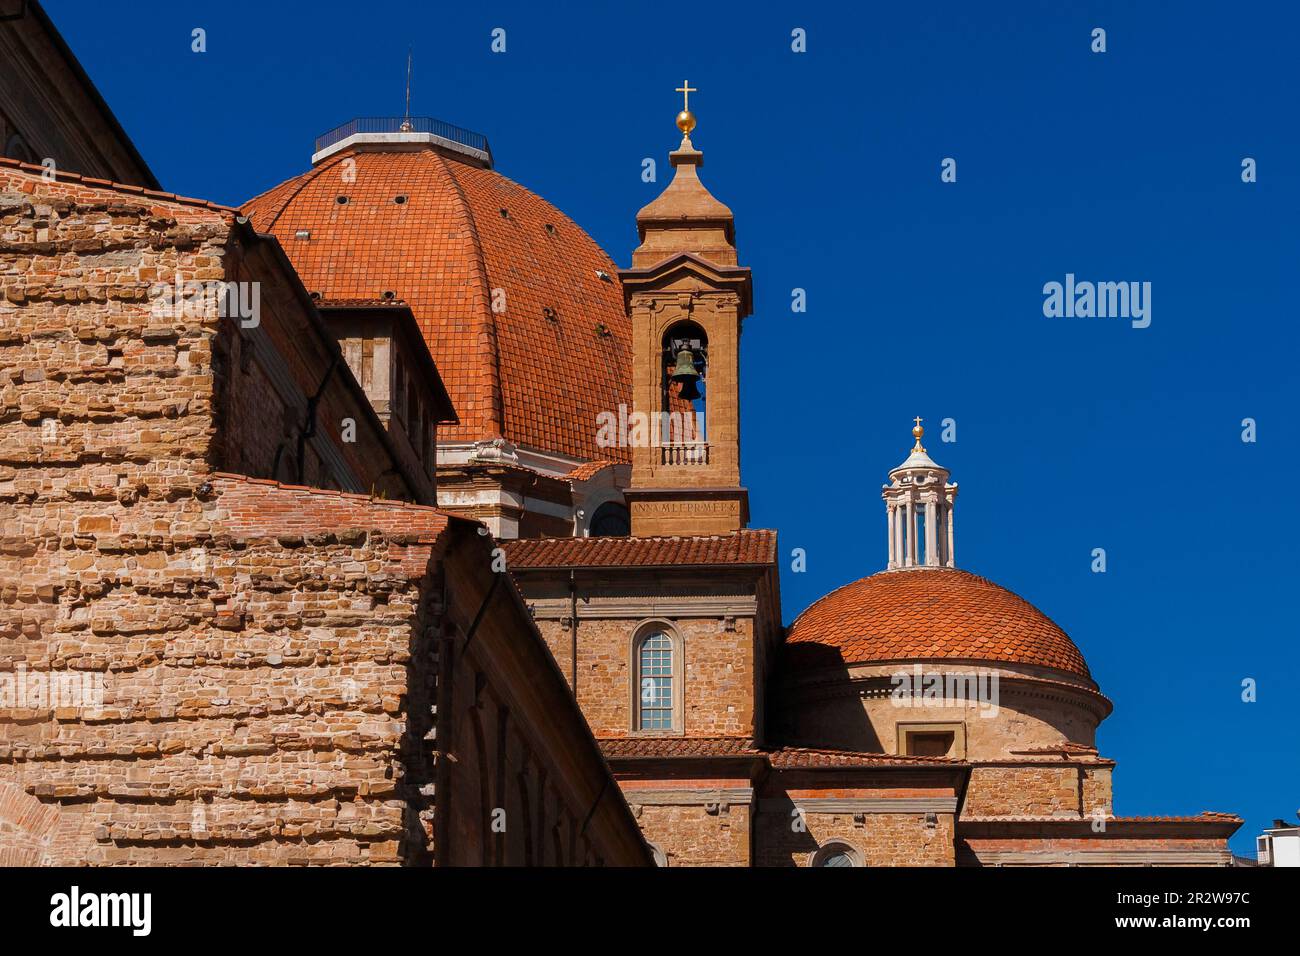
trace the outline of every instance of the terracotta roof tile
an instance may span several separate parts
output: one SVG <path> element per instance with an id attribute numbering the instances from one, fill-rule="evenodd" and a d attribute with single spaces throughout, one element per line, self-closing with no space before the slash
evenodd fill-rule
<path id="1" fill-rule="evenodd" d="M 643 736 L 645 737 L 599 738 L 598 742 L 607 758 L 724 757 L 760 756 L 761 752 L 755 748 L 752 740 L 747 737 L 687 737 Z"/>
<path id="2" fill-rule="evenodd" d="M 884 754 L 816 748 L 790 747 L 780 747 L 769 751 L 769 761 L 775 769 L 827 769 L 836 768 L 929 765 L 950 766 L 964 766 L 965 762 L 955 758 Z"/>
<path id="3" fill-rule="evenodd" d="M 651 736 L 647 737 L 602 738 L 598 741 L 608 759 L 657 759 L 749 757 L 766 759 L 774 769 L 824 769 L 866 767 L 923 766 L 965 766 L 962 761 L 949 758 L 905 756 L 855 751 L 793 747 L 759 747 L 748 737 L 684 737 Z"/>
<path id="4" fill-rule="evenodd" d="M 1069 637 L 1043 613 L 1019 596 L 977 575 L 954 569 L 933 568 L 884 572 L 846 585 L 813 604 L 793 623 L 787 637 L 787 663 L 792 669 L 906 659 L 952 659 L 1017 663 L 1051 668 L 1092 680 L 1084 658 Z"/>
<path id="5" fill-rule="evenodd" d="M 431 148 L 413 152 L 342 152 L 248 202 L 244 207 L 258 229 L 276 234 L 307 288 L 328 299 L 379 298 L 386 290 L 410 304 L 462 424 L 440 430 L 439 441 L 462 442 L 503 437 L 519 445 L 585 459 L 628 460 L 627 449 L 597 447 L 596 415 L 630 403 L 630 322 L 625 312 L 621 286 L 614 263 L 579 226 L 543 199 L 496 172 L 458 161 Z M 505 311 L 493 312 L 493 293 L 503 290 Z M 298 230 L 309 230 L 310 238 L 297 239 Z"/>
<path id="6" fill-rule="evenodd" d="M 1104 818 L 1107 824 L 1186 823 L 1243 823 L 1243 818 L 1234 814 L 1208 811 L 1195 815 L 1108 816 Z M 1093 818 L 1076 816 L 1070 817 L 1061 817 L 1030 815 L 1011 816 L 962 816 L 960 824 L 1033 823 L 1038 824 L 1089 824 Z"/>
<path id="7" fill-rule="evenodd" d="M 1012 750 L 1008 751 L 1013 754 L 1040 755 L 1094 755 L 1098 753 L 1097 748 L 1069 742 L 1054 745 Z"/>
<path id="8" fill-rule="evenodd" d="M 182 205 L 193 206 L 226 214 L 225 218 L 229 219 L 239 213 L 238 209 L 218 204 L 202 199 L 182 196 L 172 193 L 82 175 L 57 169 L 54 176 L 55 181 L 151 198 Z M 48 173 L 46 167 L 30 164 L 8 157 L 0 156 L 0 166 L 44 178 Z"/>
<path id="9" fill-rule="evenodd" d="M 567 474 L 567 479 L 571 481 L 586 481 L 605 469 L 614 466 L 619 463 L 605 459 L 582 463 Z"/>
<path id="10" fill-rule="evenodd" d="M 551 568 L 588 567 L 678 567 L 732 565 L 767 565 L 775 562 L 777 534 L 773 530 L 745 529 L 725 535 L 670 537 L 612 537 L 525 539 L 501 542 L 506 551 L 508 564 L 513 570 Z"/>

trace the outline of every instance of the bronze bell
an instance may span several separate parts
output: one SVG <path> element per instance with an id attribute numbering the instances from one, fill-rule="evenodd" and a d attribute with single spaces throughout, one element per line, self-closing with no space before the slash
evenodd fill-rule
<path id="1" fill-rule="evenodd" d="M 675 367 L 670 374 L 671 379 L 682 381 L 689 379 L 697 379 L 699 376 L 692 353 L 689 349 L 683 349 L 678 352 Z"/>
<path id="2" fill-rule="evenodd" d="M 687 401 L 693 401 L 701 397 L 697 384 L 700 378 L 692 353 L 689 349 L 683 349 L 678 352 L 676 364 L 670 374 L 671 380 L 679 382 L 681 386 L 678 397 Z"/>

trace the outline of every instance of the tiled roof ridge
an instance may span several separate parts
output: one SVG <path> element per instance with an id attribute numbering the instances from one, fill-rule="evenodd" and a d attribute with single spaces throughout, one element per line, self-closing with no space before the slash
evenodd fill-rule
<path id="1" fill-rule="evenodd" d="M 772 744 L 761 749 L 768 753 L 780 753 L 822 755 L 838 757 L 855 757 L 886 758 L 903 762 L 938 762 L 960 764 L 967 762 L 959 758 L 886 753 L 882 751 L 873 751 L 824 747 L 813 747 L 798 745 Z"/>
<path id="2" fill-rule="evenodd" d="M 183 196 L 176 194 L 89 176 L 55 168 L 54 181 L 83 185 L 89 187 L 157 199 L 178 204 L 198 207 L 233 215 L 242 214 L 240 209 L 215 203 L 209 200 Z M 0 165 L 47 179 L 49 172 L 47 168 L 0 155 Z"/>
<path id="3" fill-rule="evenodd" d="M 777 745 L 759 745 L 750 736 L 704 735 L 700 736 L 631 736 L 598 738 L 598 742 L 612 757 L 624 759 L 665 759 L 747 757 L 767 760 L 775 769 L 817 769 L 821 767 L 842 767 L 851 761 L 859 761 L 860 765 L 875 766 L 883 765 L 963 767 L 969 766 L 968 762 L 957 758 L 915 756 L 856 750 Z"/>
<path id="4" fill-rule="evenodd" d="M 404 299 L 398 298 L 387 299 L 382 298 L 349 297 L 329 298 L 322 297 L 316 300 L 316 305 L 324 307 L 341 306 L 399 308 L 404 307 L 409 309 L 409 305 Z"/>
<path id="5" fill-rule="evenodd" d="M 1107 824 L 1118 823 L 1242 823 L 1245 819 L 1236 814 L 1213 811 L 1204 811 L 1194 815 L 1133 815 L 1127 816 L 1107 815 L 1096 819 L 1104 819 Z M 964 824 L 1014 823 L 1083 824 L 1089 823 L 1095 818 L 1090 815 L 1062 816 L 1032 815 L 1010 815 L 1006 816 L 962 816 L 958 822 L 959 827 Z"/>
<path id="6" fill-rule="evenodd" d="M 259 229 L 277 234 L 306 287 L 332 298 L 375 297 L 381 289 L 391 290 L 409 305 L 461 420 L 447 430 L 446 441 L 467 444 L 504 438 L 517 446 L 561 455 L 571 462 L 599 459 L 629 461 L 627 448 L 598 448 L 598 414 L 631 403 L 631 331 L 616 266 L 590 235 L 550 202 L 494 170 L 465 163 L 434 149 L 343 152 L 249 200 L 244 209 Z M 346 184 L 336 181 L 350 159 L 357 163 L 356 181 Z M 586 373 L 586 388 L 571 387 Z"/>
<path id="7" fill-rule="evenodd" d="M 277 194 L 276 200 L 271 204 L 274 211 L 266 221 L 254 224 L 261 232 L 271 232 L 285 210 L 296 196 L 327 169 L 332 168 L 349 156 L 355 155 L 355 151 L 348 151 L 336 155 L 320 165 L 314 165 L 301 173 L 275 185 L 245 202 L 241 208 L 247 210 L 273 194 Z"/>
<path id="8" fill-rule="evenodd" d="M 593 543 L 600 542 L 626 542 L 630 541 L 647 542 L 718 540 L 730 539 L 741 535 L 755 535 L 776 534 L 776 529 L 741 528 L 729 532 L 692 535 L 647 535 L 641 536 L 629 535 L 588 537 L 584 539 L 562 536 L 539 538 L 523 538 L 515 539 L 510 543 L 566 543 L 580 540 Z"/>
<path id="9" fill-rule="evenodd" d="M 559 567 L 645 567 L 668 566 L 678 567 L 723 565 L 742 566 L 765 566 L 774 562 L 777 533 L 774 529 L 751 529 L 745 528 L 723 534 L 691 535 L 524 538 L 503 542 L 514 569 L 541 569 Z"/>
<path id="10" fill-rule="evenodd" d="M 584 462 L 577 465 L 563 477 L 571 481 L 581 481 L 588 480 L 607 468 L 613 467 L 621 463 L 608 459 L 596 459 Z"/>
<path id="11" fill-rule="evenodd" d="M 431 155 L 442 168 L 458 198 L 457 208 L 471 241 L 474 251 L 472 262 L 481 297 L 478 321 L 480 333 L 477 337 L 477 348 L 490 373 L 481 384 L 486 400 L 486 413 L 479 425 L 492 435 L 503 438 L 504 424 L 504 399 L 502 389 L 500 354 L 496 318 L 491 307 L 492 288 L 487 271 L 487 258 L 474 211 L 459 177 L 445 156 L 437 150 L 420 151 L 419 155 Z"/>
<path id="12" fill-rule="evenodd" d="M 1071 742 L 1065 742 L 1059 744 L 1010 750 L 1009 752 L 1015 754 L 1052 754 L 1061 752 L 1080 753 L 1098 753 L 1098 748 Z"/>

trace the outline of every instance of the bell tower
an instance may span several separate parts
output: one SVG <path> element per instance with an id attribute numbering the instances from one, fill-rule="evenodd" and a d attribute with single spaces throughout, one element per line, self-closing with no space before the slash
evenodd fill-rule
<path id="1" fill-rule="evenodd" d="M 958 486 L 948 481 L 950 472 L 931 460 L 921 442 L 924 432 L 919 416 L 912 431 L 915 442 L 908 459 L 889 472 L 890 484 L 883 486 L 882 495 L 887 507 L 888 531 L 888 568 L 892 570 L 920 567 L 954 567 L 954 541 L 953 508 Z"/>
<path id="2" fill-rule="evenodd" d="M 634 536 L 719 534 L 737 530 L 748 525 L 748 495 L 740 480 L 739 405 L 739 341 L 743 319 L 752 311 L 751 272 L 738 264 L 732 211 L 709 193 L 697 174 L 704 157 L 689 140 L 697 121 L 689 108 L 689 94 L 696 90 L 683 84 L 684 108 L 676 117 L 683 141 L 669 156 L 675 177 L 663 192 L 636 215 L 640 246 L 633 252 L 631 268 L 620 272 L 633 332 L 633 418 L 646 427 L 632 430 L 632 478 L 626 493 Z"/>

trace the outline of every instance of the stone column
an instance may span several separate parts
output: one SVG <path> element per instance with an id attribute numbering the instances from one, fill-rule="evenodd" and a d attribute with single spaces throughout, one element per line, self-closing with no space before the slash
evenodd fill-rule
<path id="1" fill-rule="evenodd" d="M 939 566 L 937 522 L 937 502 L 931 499 L 925 502 L 926 525 L 925 562 L 927 566 Z"/>
<path id="2" fill-rule="evenodd" d="M 906 531 L 906 556 L 905 565 L 910 567 L 916 565 L 917 559 L 915 518 L 915 504 L 913 498 L 909 497 L 906 503 L 907 526 Z"/>
<path id="3" fill-rule="evenodd" d="M 949 567 L 955 567 L 954 547 L 954 539 L 953 508 L 950 501 L 947 506 L 947 544 L 946 565 Z"/>
<path id="4" fill-rule="evenodd" d="M 887 507 L 887 523 L 889 539 L 888 544 L 888 567 L 892 569 L 896 566 L 896 556 L 894 535 L 895 517 L 895 507 L 890 503 Z"/>

